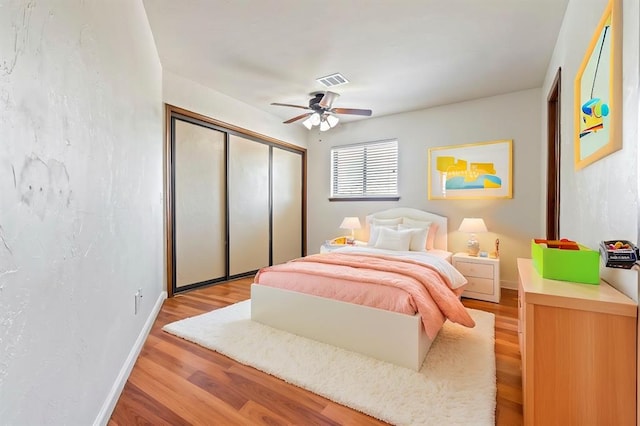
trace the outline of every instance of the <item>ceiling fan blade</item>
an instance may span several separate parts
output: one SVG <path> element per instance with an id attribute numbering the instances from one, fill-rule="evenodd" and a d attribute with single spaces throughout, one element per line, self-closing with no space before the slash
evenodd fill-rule
<path id="1" fill-rule="evenodd" d="M 299 120 L 307 117 L 313 114 L 313 112 L 309 112 L 309 113 L 302 114 L 298 116 L 292 118 L 288 120 L 283 122 L 285 124 L 289 124 Z"/>
<path id="2" fill-rule="evenodd" d="M 335 100 L 336 99 L 341 95 L 338 94 L 333 92 L 327 91 L 322 98 L 319 103 L 319 106 L 326 109 L 329 109 Z"/>
<path id="3" fill-rule="evenodd" d="M 372 114 L 372 110 L 366 109 L 341 108 L 334 108 L 330 111 L 337 114 L 348 114 L 366 116 L 371 116 Z"/>
<path id="4" fill-rule="evenodd" d="M 291 104 L 279 103 L 271 103 L 271 105 L 282 106 L 298 108 L 305 109 L 310 109 L 309 107 L 305 106 L 295 105 Z"/>

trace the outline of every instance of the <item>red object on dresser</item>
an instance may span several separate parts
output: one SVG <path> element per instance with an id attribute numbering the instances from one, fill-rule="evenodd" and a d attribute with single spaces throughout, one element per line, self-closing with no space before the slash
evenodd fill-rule
<path id="1" fill-rule="evenodd" d="M 546 244 L 548 248 L 553 248 L 571 250 L 578 250 L 580 249 L 577 243 L 573 241 L 566 239 L 556 240 L 538 239 L 534 239 L 536 244 Z"/>

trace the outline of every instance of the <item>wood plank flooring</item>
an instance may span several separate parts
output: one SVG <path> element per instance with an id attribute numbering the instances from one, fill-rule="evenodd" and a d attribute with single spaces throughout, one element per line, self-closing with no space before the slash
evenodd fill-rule
<path id="1" fill-rule="evenodd" d="M 109 426 L 153 425 L 384 425 L 385 423 L 294 386 L 216 353 L 162 331 L 161 327 L 170 322 L 207 312 L 250 298 L 250 285 L 253 279 L 247 278 L 197 290 L 166 300 L 120 397 L 109 422 Z M 496 317 L 496 352 L 497 386 L 496 424 L 513 426 L 522 425 L 522 396 L 520 358 L 517 333 L 517 291 L 503 289 L 501 304 L 463 299 L 465 306 L 494 313 Z"/>

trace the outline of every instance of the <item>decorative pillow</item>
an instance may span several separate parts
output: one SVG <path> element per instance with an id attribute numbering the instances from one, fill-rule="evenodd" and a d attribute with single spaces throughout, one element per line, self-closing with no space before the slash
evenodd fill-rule
<path id="1" fill-rule="evenodd" d="M 413 228 L 422 228 L 427 229 L 431 226 L 432 222 L 430 221 L 421 221 L 408 218 L 403 216 L 402 220 L 402 224 L 411 226 Z"/>
<path id="2" fill-rule="evenodd" d="M 431 223 L 431 224 L 428 231 L 427 238 L 426 246 L 427 250 L 433 250 L 436 236 L 436 234 L 439 228 L 439 224 L 435 223 Z"/>
<path id="3" fill-rule="evenodd" d="M 424 221 L 414 220 L 409 218 L 403 217 L 403 225 L 408 225 L 412 228 L 424 228 L 428 229 L 426 247 L 427 250 L 431 250 L 434 249 L 434 244 L 437 231 L 439 229 L 439 225 L 436 223 L 428 221 Z"/>
<path id="4" fill-rule="evenodd" d="M 433 244 L 435 237 L 435 231 L 433 231 L 433 235 L 431 235 L 431 228 L 437 229 L 437 225 L 432 222 L 428 221 L 421 221 L 408 218 L 404 216 L 403 221 L 403 225 L 407 225 L 411 228 L 422 228 L 428 230 L 427 235 L 426 249 L 428 250 L 433 249 Z"/>
<path id="5" fill-rule="evenodd" d="M 412 231 L 410 244 L 409 251 L 425 251 L 426 249 L 427 237 L 429 229 L 423 228 L 415 228 L 408 225 L 400 224 L 398 226 L 398 230 L 408 230 Z"/>
<path id="6" fill-rule="evenodd" d="M 379 230 L 378 238 L 375 244 L 375 248 L 400 251 L 408 251 L 410 246 L 412 231 L 410 230 L 395 230 L 384 227 Z"/>
<path id="7" fill-rule="evenodd" d="M 393 230 L 397 230 L 397 226 L 396 224 L 392 225 L 373 225 L 373 223 L 370 227 L 370 233 L 369 240 L 367 244 L 369 246 L 375 246 L 376 243 L 378 238 L 380 229 L 385 228 L 391 229 Z"/>

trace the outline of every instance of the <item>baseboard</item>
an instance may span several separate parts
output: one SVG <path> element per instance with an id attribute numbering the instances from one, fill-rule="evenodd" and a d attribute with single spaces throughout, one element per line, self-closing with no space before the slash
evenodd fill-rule
<path id="1" fill-rule="evenodd" d="M 518 289 L 518 285 L 517 281 L 509 281 L 501 280 L 500 284 L 501 288 L 516 290 Z"/>
<path id="2" fill-rule="evenodd" d="M 103 426 L 107 425 L 112 413 L 140 352 L 153 325 L 162 306 L 163 302 L 167 297 L 167 292 L 163 290 L 160 294 L 147 320 L 118 375 L 104 403 L 93 424 L 95 426 Z"/>

